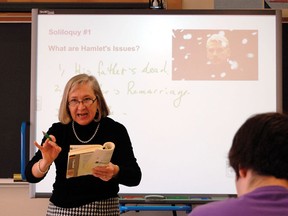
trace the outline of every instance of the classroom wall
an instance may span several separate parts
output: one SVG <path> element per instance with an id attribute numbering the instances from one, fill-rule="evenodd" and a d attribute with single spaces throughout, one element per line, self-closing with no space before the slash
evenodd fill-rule
<path id="1" fill-rule="evenodd" d="M 0 184 L 0 215 L 5 216 L 14 216 L 18 215 L 25 216 L 43 216 L 45 215 L 48 204 L 48 199 L 30 199 L 29 196 L 29 188 L 27 182 L 26 184 L 14 183 L 7 183 L 7 181 L 6 180 L 4 184 L 2 179 L 2 184 Z"/>
<path id="2" fill-rule="evenodd" d="M 0 216 L 14 216 L 18 215 L 25 216 L 44 216 L 46 213 L 47 207 L 49 203 L 49 198 L 29 198 L 29 189 L 28 184 L 12 183 L 4 183 L 0 184 Z M 147 215 L 160 216 L 172 215 L 172 212 L 163 211 L 161 212 L 154 212 L 148 211 L 136 212 L 133 211 L 121 214 L 121 215 L 126 216 L 143 216 Z M 185 211 L 178 211 L 176 216 L 185 216 L 187 215 Z"/>
<path id="3" fill-rule="evenodd" d="M 7 185 L 7 184 L 0 183 L 0 215 L 11 216 L 19 215 L 24 216 L 40 216 L 45 215 L 46 210 L 49 202 L 47 198 L 29 198 L 29 189 L 28 184 L 20 185 L 15 184 L 11 183 Z M 129 216 L 142 216 L 146 215 L 161 216 L 172 215 L 172 212 L 129 212 L 122 215 Z M 288 84 L 288 76 L 286 75 L 288 71 L 288 62 L 284 60 L 283 65 L 283 71 L 286 71 L 286 73 L 283 73 L 283 82 Z M 287 37 L 288 33 L 288 23 L 283 25 L 284 26 L 283 31 L 283 38 Z M 288 53 L 285 48 L 283 54 L 283 59 L 288 59 Z M 286 98 L 288 97 L 288 89 L 283 91 L 283 97 Z M 177 216 L 185 216 L 187 212 L 177 212 Z M 288 47 L 288 41 L 284 39 L 283 43 L 283 47 Z M 284 101 L 283 106 L 287 107 L 288 104 Z"/>
<path id="4" fill-rule="evenodd" d="M 7 180 L 4 181 L 0 179 L 0 215 L 11 216 L 19 215 L 26 216 L 40 216 L 45 215 L 48 203 L 48 198 L 29 198 L 29 189 L 28 184 L 21 184 L 11 182 L 7 183 Z M 214 0 L 182 0 L 182 9 L 214 9 Z M 170 212 L 129 212 L 122 215 L 133 216 L 142 216 L 146 215 L 161 216 L 171 215 L 173 214 Z M 288 76 L 286 75 L 288 67 L 287 66 L 287 61 L 283 61 L 283 83 L 288 83 Z M 288 89 L 283 89 L 283 98 L 288 98 Z M 283 49 L 283 60 L 288 58 L 286 49 Z M 283 30 L 284 38 L 288 35 L 287 29 L 287 25 Z M 183 216 L 187 214 L 184 212 L 178 212 L 177 216 Z M 283 40 L 283 47 L 287 47 L 287 42 Z M 287 107 L 288 105 L 284 100 L 282 106 Z M 173 0 L 173 4 L 180 5 L 176 2 L 179 0 Z"/>
<path id="5" fill-rule="evenodd" d="M 182 8 L 185 9 L 213 9 L 214 7 L 214 0 L 182 0 Z"/>

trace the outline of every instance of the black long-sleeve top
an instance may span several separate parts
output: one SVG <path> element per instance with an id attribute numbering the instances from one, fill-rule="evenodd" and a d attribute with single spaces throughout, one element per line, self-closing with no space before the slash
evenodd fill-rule
<path id="1" fill-rule="evenodd" d="M 106 182 L 92 175 L 80 176 L 81 177 L 66 178 L 67 163 L 69 148 L 70 145 L 80 144 L 73 132 L 72 123 L 66 125 L 61 123 L 54 123 L 47 133 L 56 136 L 56 142 L 62 149 L 62 150 L 54 162 L 56 169 L 56 176 L 50 201 L 55 205 L 61 207 L 77 207 L 91 202 L 118 196 L 119 188 L 119 183 L 128 186 L 136 186 L 140 183 L 141 177 L 141 170 L 134 155 L 132 145 L 126 128 L 121 124 L 107 117 L 106 118 L 101 119 L 99 128 L 95 136 L 88 144 L 103 144 L 109 141 L 114 142 L 115 146 L 114 152 L 111 161 L 114 164 L 119 166 L 120 170 L 117 176 Z M 89 140 L 94 133 L 96 128 L 99 123 L 94 121 L 88 125 L 82 126 L 75 122 L 75 129 L 78 136 L 81 140 Z M 41 152 L 38 150 L 32 159 L 28 163 L 26 167 L 25 173 L 27 181 L 31 183 L 36 183 L 42 180 L 45 176 L 42 178 L 37 178 L 32 175 L 32 166 L 42 158 Z M 42 143 L 47 139 L 43 138 Z"/>

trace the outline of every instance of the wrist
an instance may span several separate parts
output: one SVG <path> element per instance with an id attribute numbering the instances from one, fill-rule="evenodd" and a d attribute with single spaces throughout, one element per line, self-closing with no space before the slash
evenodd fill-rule
<path id="1" fill-rule="evenodd" d="M 43 165 L 43 159 L 41 159 L 37 162 L 38 164 L 37 165 L 37 169 L 39 173 L 43 174 L 43 175 L 47 173 L 50 167 L 50 165 L 47 166 L 46 164 L 46 167 L 44 163 Z"/>

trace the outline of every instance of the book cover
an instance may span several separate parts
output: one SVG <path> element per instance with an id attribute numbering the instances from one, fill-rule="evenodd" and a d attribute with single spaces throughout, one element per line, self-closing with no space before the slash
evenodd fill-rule
<path id="1" fill-rule="evenodd" d="M 66 178 L 76 177 L 79 176 L 92 174 L 92 170 L 95 166 L 108 165 L 112 157 L 115 146 L 113 142 L 107 142 L 102 145 L 98 144 L 84 145 L 72 145 L 70 146 L 70 150 L 68 156 L 67 167 Z"/>

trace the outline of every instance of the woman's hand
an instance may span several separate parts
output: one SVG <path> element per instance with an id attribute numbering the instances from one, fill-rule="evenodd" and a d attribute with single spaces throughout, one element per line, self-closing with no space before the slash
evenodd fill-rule
<path id="1" fill-rule="evenodd" d="M 61 151 L 61 147 L 59 147 L 56 143 L 56 138 L 52 135 L 50 135 L 51 141 L 50 139 L 46 139 L 46 140 L 41 147 L 35 140 L 34 144 L 41 152 L 42 153 L 43 163 L 46 164 L 50 164 L 50 166 L 53 162 L 58 156 Z"/>
<path id="2" fill-rule="evenodd" d="M 116 165 L 110 162 L 107 166 L 97 166 L 92 169 L 92 172 L 93 176 L 97 177 L 104 181 L 108 181 L 114 177 L 119 173 L 119 167 Z"/>
<path id="3" fill-rule="evenodd" d="M 40 178 L 44 176 L 47 172 L 49 169 L 49 168 L 54 161 L 58 156 L 61 151 L 61 147 L 59 147 L 56 143 L 56 138 L 52 135 L 50 135 L 51 141 L 50 139 L 46 139 L 46 140 L 41 147 L 35 140 L 34 145 L 41 151 L 42 157 L 44 159 L 40 159 L 37 163 L 34 164 L 32 168 L 32 172 L 35 177 Z"/>

